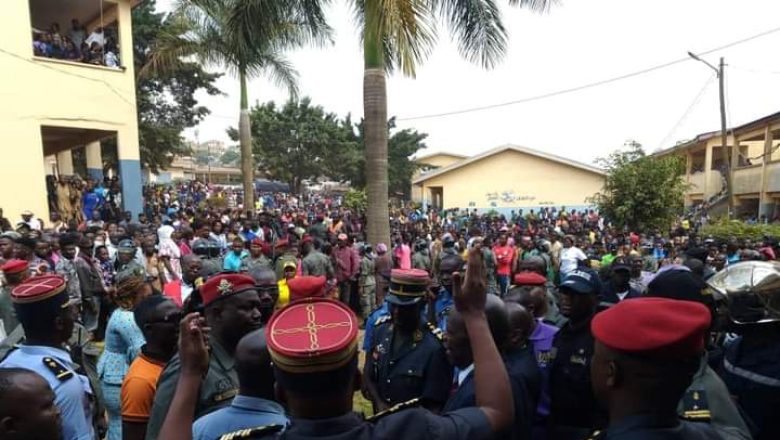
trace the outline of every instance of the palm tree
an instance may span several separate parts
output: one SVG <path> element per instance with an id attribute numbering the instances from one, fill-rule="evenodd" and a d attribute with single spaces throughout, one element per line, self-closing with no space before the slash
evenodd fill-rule
<path id="1" fill-rule="evenodd" d="M 462 56 L 472 62 L 477 62 L 486 68 L 491 68 L 504 56 L 507 43 L 507 34 L 502 22 L 499 7 L 495 0 L 354 0 L 357 20 L 362 24 L 364 49 L 364 115 L 367 192 L 368 198 L 367 221 L 367 238 L 370 243 L 387 242 L 390 236 L 388 218 L 388 198 L 387 147 L 388 139 L 386 74 L 397 69 L 407 76 L 414 76 L 417 65 L 421 63 L 431 51 L 436 41 L 436 24 L 439 19 L 447 24 L 450 31 L 458 42 L 458 48 Z M 537 11 L 545 10 L 558 0 L 509 0 L 510 4 L 525 7 Z"/>
<path id="2" fill-rule="evenodd" d="M 308 43 L 322 43 L 330 39 L 331 30 L 325 22 L 321 0 L 179 0 L 171 16 L 171 31 L 157 40 L 147 63 L 139 73 L 164 71 L 185 58 L 194 57 L 204 65 L 221 67 L 238 77 L 240 88 L 239 140 L 240 144 L 245 208 L 250 209 L 254 207 L 254 171 L 247 85 L 248 79 L 262 75 L 272 80 L 276 85 L 286 88 L 292 96 L 297 95 L 297 72 L 284 55 L 284 51 L 300 47 Z"/>

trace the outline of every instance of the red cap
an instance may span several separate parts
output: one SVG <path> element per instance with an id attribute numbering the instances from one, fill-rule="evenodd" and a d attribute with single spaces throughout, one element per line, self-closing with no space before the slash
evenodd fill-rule
<path id="1" fill-rule="evenodd" d="M 253 245 L 260 246 L 262 247 L 264 243 L 265 242 L 261 239 L 257 237 L 253 239 L 250 244 Z"/>
<path id="2" fill-rule="evenodd" d="M 8 261 L 4 264 L 0 268 L 4 274 L 12 274 L 21 273 L 27 271 L 29 266 L 28 262 L 25 260 L 13 259 Z"/>
<path id="3" fill-rule="evenodd" d="M 273 315 L 265 330 L 269 350 L 275 366 L 283 371 L 294 373 L 304 373 L 330 371 L 345 365 L 354 357 L 357 351 L 358 322 L 354 313 L 345 305 L 337 301 L 320 298 L 308 298 L 290 304 Z"/>
<path id="4" fill-rule="evenodd" d="M 286 239 L 281 239 L 277 241 L 275 245 L 275 248 L 283 248 L 288 246 L 288 240 Z"/>
<path id="5" fill-rule="evenodd" d="M 225 274 L 215 276 L 209 279 L 200 287 L 200 291 L 203 301 L 203 305 L 207 306 L 213 302 L 220 299 L 250 290 L 255 290 L 255 283 L 253 278 L 249 276 L 241 274 Z"/>
<path id="6" fill-rule="evenodd" d="M 12 289 L 11 294 L 12 302 L 18 304 L 27 304 L 34 303 L 57 297 L 61 295 L 68 304 L 67 298 L 68 296 L 66 290 L 67 283 L 63 277 L 58 275 L 48 274 L 29 278 Z"/>
<path id="7" fill-rule="evenodd" d="M 663 298 L 649 297 L 625 300 L 596 315 L 591 324 L 591 329 L 595 338 L 609 348 L 621 352 L 665 359 L 685 358 L 699 355 L 704 349 L 706 336 L 710 326 L 711 316 L 709 309 L 705 306 L 696 302 Z"/>
<path id="8" fill-rule="evenodd" d="M 519 285 L 524 286 L 528 285 L 533 286 L 542 286 L 546 284 L 547 280 L 544 276 L 535 272 L 526 271 L 515 274 L 513 281 L 515 285 Z"/>
<path id="9" fill-rule="evenodd" d="M 287 283 L 290 294 L 290 301 L 294 301 L 300 299 L 316 297 L 324 297 L 325 293 L 326 280 L 326 276 L 301 276 L 288 280 Z"/>

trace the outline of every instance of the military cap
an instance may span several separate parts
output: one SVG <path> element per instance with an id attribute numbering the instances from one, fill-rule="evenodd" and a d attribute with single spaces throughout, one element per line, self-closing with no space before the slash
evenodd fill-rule
<path id="1" fill-rule="evenodd" d="M 203 305 L 206 306 L 218 300 L 237 294 L 252 290 L 256 290 L 254 279 L 248 275 L 238 274 L 221 274 L 211 278 L 200 287 L 200 291 L 203 301 Z"/>
<path id="2" fill-rule="evenodd" d="M 78 300 L 69 298 L 66 288 L 67 284 L 65 280 L 62 276 L 52 274 L 48 274 L 29 278 L 12 289 L 11 294 L 12 302 L 17 305 L 24 305 L 47 302 L 49 301 L 60 302 L 60 306 L 64 308 Z"/>
<path id="3" fill-rule="evenodd" d="M 276 249 L 288 247 L 289 243 L 287 239 L 281 239 L 276 241 L 275 247 Z"/>
<path id="4" fill-rule="evenodd" d="M 546 284 L 547 280 L 544 276 L 536 272 L 525 271 L 515 274 L 513 281 L 515 285 L 520 286 L 542 286 Z"/>
<path id="5" fill-rule="evenodd" d="M 389 289 L 389 295 L 385 298 L 389 303 L 400 306 L 417 304 L 425 298 L 427 289 L 430 282 L 429 276 L 426 271 L 418 269 L 410 269 L 406 270 L 400 269 L 394 269 L 391 273 L 391 277 Z"/>
<path id="6" fill-rule="evenodd" d="M 120 241 L 117 247 L 117 251 L 123 253 L 125 252 L 130 253 L 135 253 L 136 249 L 136 247 L 133 241 L 129 239 L 125 239 Z"/>
<path id="7" fill-rule="evenodd" d="M 327 281 L 325 276 L 301 276 L 290 279 L 287 282 L 290 294 L 290 301 L 294 301 L 301 299 L 315 297 L 324 297 L 326 282 Z"/>
<path id="8" fill-rule="evenodd" d="M 570 292 L 585 294 L 601 294 L 601 284 L 597 274 L 592 271 L 578 269 L 568 273 L 564 278 L 560 286 L 560 289 Z"/>
<path id="9" fill-rule="evenodd" d="M 4 274 L 8 275 L 22 273 L 27 271 L 29 267 L 29 263 L 25 260 L 13 259 L 8 261 L 4 264 L 0 268 Z"/>
<path id="10" fill-rule="evenodd" d="M 702 302 L 704 298 L 703 294 L 706 288 L 705 282 L 689 270 L 677 269 L 660 271 L 648 284 L 648 296 Z"/>
<path id="11" fill-rule="evenodd" d="M 710 326 L 711 315 L 707 307 L 699 303 L 661 298 L 637 298 L 627 301 L 623 301 L 596 315 L 590 325 L 594 338 L 611 349 L 624 353 L 660 359 L 683 359 L 700 355 L 704 350 L 706 336 Z M 625 331 L 628 325 L 631 329 L 630 333 Z"/>
<path id="12" fill-rule="evenodd" d="M 310 373 L 332 371 L 344 366 L 353 359 L 357 351 L 358 322 L 354 313 L 345 305 L 337 301 L 321 298 L 307 298 L 290 304 L 273 315 L 265 330 L 269 350 L 275 366 L 282 371 L 293 373 Z"/>

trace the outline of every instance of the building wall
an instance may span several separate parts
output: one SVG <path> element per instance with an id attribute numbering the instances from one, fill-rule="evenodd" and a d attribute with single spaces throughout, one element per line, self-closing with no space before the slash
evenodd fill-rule
<path id="1" fill-rule="evenodd" d="M 33 56 L 29 5 L 27 0 L 3 1 L 3 11 L 0 15 L 0 116 L 0 153 L 4 159 L 0 164 L 0 205 L 10 219 L 16 219 L 22 210 L 30 208 L 37 216 L 48 219 L 41 125 L 115 131 L 117 135 L 120 170 L 127 170 L 123 179 L 138 179 L 137 185 L 123 188 L 125 200 L 138 202 L 127 209 L 140 208 L 140 174 L 132 47 L 131 12 L 129 0 L 118 0 L 120 58 L 126 70 L 40 59 Z M 138 194 L 129 194 L 135 187 Z M 21 185 L 24 189 L 23 193 L 18 191 Z M 69 23 L 60 23 L 67 28 Z"/>
<path id="2" fill-rule="evenodd" d="M 438 168 L 442 168 L 466 159 L 458 156 L 454 156 L 444 153 L 440 153 L 414 160 L 415 162 Z M 411 198 L 413 202 L 422 203 L 422 193 L 420 185 L 412 185 Z M 413 181 L 419 177 L 422 173 L 419 169 L 413 175 L 411 180 Z"/>
<path id="3" fill-rule="evenodd" d="M 454 208 L 501 209 L 552 206 L 582 207 L 589 205 L 586 199 L 603 188 L 604 179 L 602 175 L 523 153 L 510 150 L 491 156 L 420 183 L 420 189 L 426 202 L 431 203 L 431 188 L 441 187 L 443 191 L 443 208 L 447 209 Z"/>

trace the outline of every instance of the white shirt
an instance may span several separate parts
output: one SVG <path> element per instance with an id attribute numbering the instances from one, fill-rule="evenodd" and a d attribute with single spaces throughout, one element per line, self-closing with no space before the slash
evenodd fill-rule
<path id="1" fill-rule="evenodd" d="M 40 220 L 34 217 L 27 221 L 21 220 L 17 223 L 23 223 L 27 224 L 30 228 L 31 230 L 35 230 L 39 231 L 43 228 L 42 227 Z"/>
<path id="2" fill-rule="evenodd" d="M 183 304 L 188 298 L 189 298 L 192 293 L 194 289 L 194 286 L 190 285 L 183 281 L 181 283 L 181 300 Z"/>
<path id="3" fill-rule="evenodd" d="M 620 300 L 620 301 L 624 300 L 627 295 L 628 294 L 630 289 L 623 292 L 617 292 L 616 294 Z"/>
<path id="4" fill-rule="evenodd" d="M 458 371 L 457 379 L 458 387 L 460 387 L 465 380 L 474 369 L 475 367 L 474 362 L 464 369 Z"/>
<path id="5" fill-rule="evenodd" d="M 576 269 L 578 265 L 578 261 L 582 261 L 587 259 L 587 258 L 583 251 L 576 247 L 572 246 L 572 247 L 562 249 L 560 259 L 560 270 L 561 274 L 566 274 Z"/>
<path id="6" fill-rule="evenodd" d="M 104 34 L 103 32 L 99 32 L 93 31 L 86 40 L 85 42 L 90 46 L 91 46 L 93 42 L 97 42 L 101 47 L 104 45 L 105 37 L 104 39 Z"/>

